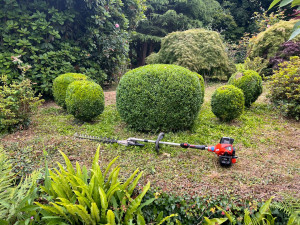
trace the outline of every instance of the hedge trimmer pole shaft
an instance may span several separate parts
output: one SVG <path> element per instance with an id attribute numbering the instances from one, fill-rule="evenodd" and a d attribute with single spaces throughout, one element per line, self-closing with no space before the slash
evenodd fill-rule
<path id="1" fill-rule="evenodd" d="M 232 145 L 235 139 L 226 137 L 222 137 L 219 143 L 215 146 L 198 145 L 194 145 L 187 143 L 180 143 L 166 142 L 160 141 L 164 138 L 164 133 L 159 133 L 157 140 L 152 140 L 136 138 L 133 137 L 126 140 L 119 140 L 103 137 L 98 137 L 83 135 L 78 135 L 77 132 L 74 136 L 78 138 L 85 139 L 93 140 L 105 143 L 117 143 L 121 145 L 130 146 L 143 146 L 145 145 L 138 142 L 155 143 L 155 148 L 158 154 L 159 152 L 160 144 L 170 145 L 175 146 L 179 146 L 183 148 L 191 148 L 203 150 L 207 150 L 216 154 L 219 158 L 219 162 L 221 166 L 230 166 L 236 162 L 236 158 L 239 158 L 235 154 L 235 149 Z"/>

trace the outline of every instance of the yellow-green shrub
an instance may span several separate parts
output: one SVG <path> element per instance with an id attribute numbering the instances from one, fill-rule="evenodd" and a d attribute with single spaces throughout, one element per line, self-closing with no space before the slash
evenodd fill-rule
<path id="1" fill-rule="evenodd" d="M 216 90 L 213 94 L 211 99 L 211 103 L 212 111 L 221 121 L 230 121 L 236 118 L 237 118 L 243 113 L 244 109 L 244 95 L 241 89 L 238 88 L 232 85 L 227 85 L 217 88 Z"/>
<path id="2" fill-rule="evenodd" d="M 81 80 L 83 81 L 75 81 L 70 84 L 67 89 L 66 94 L 66 103 L 67 111 L 72 114 L 76 118 L 85 121 L 90 121 L 102 113 L 104 109 L 104 95 L 101 86 L 91 81 Z"/>
<path id="3" fill-rule="evenodd" d="M 7 83 L 6 75 L 2 77 L 0 77 L 0 81 L 1 85 L 0 86 L 0 132 L 9 131 L 18 125 L 23 127 L 27 127 L 29 125 L 30 119 L 31 114 L 36 111 L 38 107 L 42 102 L 42 100 L 40 100 L 40 96 L 36 97 L 29 79 L 25 79 L 20 82 L 13 82 L 10 84 Z"/>
<path id="4" fill-rule="evenodd" d="M 233 85 L 239 88 L 243 91 L 245 99 L 245 105 L 246 107 L 250 107 L 253 102 L 255 102 L 262 92 L 262 79 L 257 72 L 250 70 L 245 70 L 241 72 L 238 72 L 232 75 L 227 83 Z"/>
<path id="5" fill-rule="evenodd" d="M 295 119 L 300 120 L 300 58 L 296 56 L 295 57 L 291 57 L 290 61 L 287 61 L 279 65 L 279 70 L 275 71 L 274 75 L 270 79 L 270 94 L 269 96 L 272 102 L 279 106 L 283 113 L 287 116 L 295 118 Z"/>
<path id="6" fill-rule="evenodd" d="M 185 67 L 206 77 L 209 77 L 223 79 L 227 79 L 235 71 L 235 67 L 230 61 L 226 52 L 226 50 L 219 33 L 202 29 L 193 29 L 181 32 L 174 32 L 169 34 L 163 38 L 160 51 L 156 54 L 149 56 L 147 61 L 151 63 L 155 63 L 174 64 Z"/>
<path id="7" fill-rule="evenodd" d="M 274 57 L 280 48 L 280 45 L 287 41 L 288 41 L 289 38 L 292 32 L 294 25 L 300 20 L 291 20 L 289 21 L 282 21 L 273 25 L 263 32 L 259 33 L 256 37 L 253 37 L 250 41 L 248 48 L 248 56 L 252 59 L 256 57 L 260 57 L 265 59 L 269 59 L 270 57 Z M 295 42 L 300 40 L 300 36 L 299 35 L 292 41 L 296 41 Z"/>
<path id="8" fill-rule="evenodd" d="M 77 80 L 87 80 L 88 78 L 86 75 L 77 73 L 65 73 L 67 74 L 63 74 L 54 79 L 53 84 L 53 94 L 55 102 L 60 106 L 64 108 L 66 108 L 65 97 L 66 99 L 66 91 L 68 87 L 68 85 Z"/>

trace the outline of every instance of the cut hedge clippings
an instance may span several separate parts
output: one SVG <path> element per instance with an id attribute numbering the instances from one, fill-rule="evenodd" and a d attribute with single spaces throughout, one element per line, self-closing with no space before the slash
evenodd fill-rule
<path id="1" fill-rule="evenodd" d="M 164 138 L 164 133 L 159 134 L 157 139 L 155 140 L 141 139 L 132 137 L 125 140 L 118 140 L 105 137 L 99 137 L 84 135 L 77 134 L 73 135 L 77 138 L 86 139 L 92 140 L 104 143 L 117 143 L 121 145 L 130 146 L 138 146 L 142 147 L 145 145 L 138 142 L 143 142 L 154 143 L 155 145 L 156 152 L 159 153 L 160 144 L 164 144 L 169 145 L 178 146 L 182 148 L 191 148 L 203 150 L 207 150 L 215 153 L 219 157 L 219 161 L 220 165 L 224 167 L 228 167 L 235 163 L 237 158 L 238 158 L 235 154 L 236 150 L 233 146 L 234 139 L 227 137 L 222 137 L 220 141 L 221 142 L 214 146 L 200 145 L 195 145 L 187 143 L 180 143 L 166 142 L 160 141 Z"/>

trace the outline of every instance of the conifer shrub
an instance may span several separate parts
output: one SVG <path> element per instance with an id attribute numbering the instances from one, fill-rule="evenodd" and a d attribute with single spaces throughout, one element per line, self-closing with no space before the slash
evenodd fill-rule
<path id="1" fill-rule="evenodd" d="M 233 72 L 235 72 L 235 66 L 229 59 L 226 50 L 219 33 L 202 29 L 192 29 L 187 31 L 171 33 L 164 37 L 161 44 L 161 48 L 159 52 L 149 56 L 147 60 L 150 63 L 155 63 L 174 64 L 182 66 L 209 78 L 228 79 Z"/>
<path id="2" fill-rule="evenodd" d="M 175 65 L 156 64 L 149 65 L 132 70 L 128 72 L 122 77 L 118 86 L 116 99 L 117 109 L 122 119 L 131 127 L 140 131 L 151 131 L 155 132 L 160 131 L 172 131 L 185 130 L 191 127 L 199 112 L 202 101 L 202 92 L 200 82 L 196 74 L 185 68 Z"/>
<path id="3" fill-rule="evenodd" d="M 232 85 L 226 85 L 218 88 L 216 90 L 213 94 L 211 99 L 211 103 L 212 111 L 221 121 L 230 121 L 236 118 L 237 118 L 243 113 L 244 109 L 244 100 L 245 102 L 243 91 L 240 89 Z"/>
<path id="4" fill-rule="evenodd" d="M 233 85 L 239 88 L 243 91 L 245 99 L 245 105 L 246 107 L 250 107 L 253 102 L 255 102 L 262 92 L 262 79 L 258 73 L 252 70 L 245 70 L 241 72 L 238 72 L 232 75 L 227 83 Z"/>
<path id="5" fill-rule="evenodd" d="M 53 84 L 53 94 L 55 102 L 60 106 L 64 108 L 66 108 L 65 97 L 66 99 L 66 91 L 69 85 L 70 84 L 75 81 L 78 80 L 86 80 L 89 78 L 83 74 L 75 73 L 65 73 L 67 74 L 63 74 L 54 79 Z"/>
<path id="6" fill-rule="evenodd" d="M 281 44 L 282 44 L 290 39 L 289 38 L 295 25 L 299 20 L 292 20 L 288 21 L 279 21 L 281 22 L 275 24 L 267 29 L 263 32 L 260 33 L 255 37 L 250 40 L 247 52 L 248 52 L 248 56 L 252 59 L 256 57 L 260 57 L 266 59 L 270 59 L 270 58 L 275 56 L 276 54 L 280 49 Z M 300 36 L 298 35 L 292 40 L 295 42 L 300 41 Z"/>
<path id="7" fill-rule="evenodd" d="M 271 101 L 279 107 L 283 114 L 289 117 L 294 118 L 297 120 L 300 120 L 300 59 L 297 55 L 293 57 L 291 57 L 290 61 L 283 62 L 282 64 L 279 64 L 279 70 L 275 71 L 274 75 L 270 79 L 270 93 L 269 97 Z"/>
<path id="8" fill-rule="evenodd" d="M 104 96 L 103 91 L 100 85 L 99 85 L 94 82 L 85 80 L 75 81 L 70 84 L 67 89 L 66 94 L 66 105 L 68 113 L 72 114 L 76 118 L 85 121 L 90 121 L 102 113 L 104 109 Z"/>

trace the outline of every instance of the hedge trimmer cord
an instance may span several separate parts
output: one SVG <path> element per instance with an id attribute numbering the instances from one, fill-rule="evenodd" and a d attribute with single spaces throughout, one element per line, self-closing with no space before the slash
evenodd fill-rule
<path id="1" fill-rule="evenodd" d="M 221 142 L 214 146 L 200 145 L 194 145 L 187 143 L 180 143 L 166 142 L 160 141 L 164 138 L 164 133 L 159 134 L 156 140 L 141 139 L 132 137 L 125 140 L 118 140 L 105 137 L 99 137 L 86 135 L 82 135 L 75 133 L 76 138 L 93 140 L 104 143 L 115 143 L 126 146 L 138 146 L 142 147 L 145 145 L 138 142 L 143 142 L 154 143 L 155 145 L 156 152 L 159 153 L 159 149 L 161 144 L 177 146 L 184 148 L 191 148 L 203 150 L 207 150 L 210 152 L 214 152 L 219 158 L 219 162 L 221 166 L 228 167 L 235 163 L 238 157 L 234 155 L 236 150 L 233 146 L 234 139 L 227 137 L 222 137 L 220 141 Z"/>

